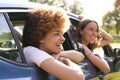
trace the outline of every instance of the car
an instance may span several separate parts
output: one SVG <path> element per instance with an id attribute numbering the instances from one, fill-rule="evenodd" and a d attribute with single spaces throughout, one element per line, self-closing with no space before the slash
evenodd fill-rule
<path id="1" fill-rule="evenodd" d="M 14 2 L 5 0 L 1 0 L 0 3 L 0 80 L 50 80 L 49 78 L 49 74 L 44 71 L 33 64 L 30 64 L 26 63 L 26 60 L 23 53 L 22 45 L 21 41 L 22 34 L 22 30 L 23 30 L 27 15 L 30 10 L 29 9 L 31 8 L 38 7 L 43 4 L 41 4 L 29 2 Z M 64 35 L 64 36 L 66 39 L 64 43 L 63 44 L 64 50 L 74 50 L 81 51 L 84 49 L 80 46 L 76 46 L 79 45 L 75 42 L 73 34 L 74 34 L 74 28 L 78 27 L 77 25 L 80 20 L 79 17 L 79 15 L 76 15 L 72 13 L 66 11 L 67 16 L 68 15 L 71 22 L 71 25 L 70 30 L 67 31 Z M 113 49 L 111 46 L 112 45 L 107 45 L 101 48 L 104 53 L 104 57 L 107 61 L 109 64 L 111 69 L 111 73 L 120 71 L 120 49 L 118 48 Z M 79 64 L 78 64 L 78 65 L 82 66 Z"/>

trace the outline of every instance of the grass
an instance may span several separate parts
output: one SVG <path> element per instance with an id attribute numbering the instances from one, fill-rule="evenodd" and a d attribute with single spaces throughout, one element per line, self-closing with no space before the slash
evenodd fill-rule
<path id="1" fill-rule="evenodd" d="M 113 43 L 120 43 L 120 36 L 113 36 Z"/>

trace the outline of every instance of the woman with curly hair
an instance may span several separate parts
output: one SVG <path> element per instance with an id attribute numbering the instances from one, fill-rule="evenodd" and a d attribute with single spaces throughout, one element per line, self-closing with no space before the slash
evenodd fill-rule
<path id="1" fill-rule="evenodd" d="M 28 63 L 33 63 L 35 64 L 43 70 L 50 74 L 54 75 L 56 77 L 61 80 L 85 80 L 84 74 L 82 72 L 78 65 L 77 65 L 69 59 L 67 58 L 61 57 L 57 57 L 56 59 L 51 55 L 58 54 L 62 51 L 63 51 L 62 43 L 66 40 L 65 39 L 63 36 L 64 33 L 68 30 L 70 26 L 70 22 L 68 17 L 64 10 L 60 8 L 58 8 L 51 6 L 45 6 L 41 8 L 36 8 L 31 11 L 33 12 L 29 12 L 27 20 L 25 24 L 25 26 L 23 32 L 23 39 L 22 37 L 23 42 L 24 52 L 26 59 Z"/>

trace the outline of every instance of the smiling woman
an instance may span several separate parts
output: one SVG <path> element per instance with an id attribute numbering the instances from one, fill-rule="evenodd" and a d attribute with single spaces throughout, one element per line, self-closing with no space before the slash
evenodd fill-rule
<path id="1" fill-rule="evenodd" d="M 52 56 L 52 54 L 54 54 L 59 55 L 62 50 L 63 50 L 62 45 L 65 40 L 65 39 L 63 36 L 64 33 L 69 29 L 70 25 L 69 17 L 68 17 L 66 13 L 62 8 L 58 8 L 54 6 L 45 6 L 47 7 L 38 8 L 34 8 L 33 11 L 29 12 L 27 20 L 25 24 L 25 26 L 23 30 L 23 44 L 24 52 L 27 62 L 27 63 L 36 64 L 38 67 L 60 79 L 61 80 L 85 80 L 84 74 L 83 73 L 77 64 L 76 64 L 67 58 L 63 57 L 58 57 L 57 59 Z"/>

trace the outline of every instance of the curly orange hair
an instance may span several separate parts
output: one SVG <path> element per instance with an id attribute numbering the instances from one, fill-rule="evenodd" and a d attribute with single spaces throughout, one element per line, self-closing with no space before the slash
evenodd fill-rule
<path id="1" fill-rule="evenodd" d="M 39 41 L 43 39 L 47 34 L 49 32 L 53 29 L 55 28 L 59 28 L 63 30 L 63 32 L 67 31 L 69 29 L 70 25 L 70 23 L 69 18 L 65 12 L 62 8 L 58 8 L 54 6 L 45 6 L 47 7 L 37 8 L 33 9 L 28 15 L 28 16 L 23 32 L 23 44 L 24 48 L 26 46 L 30 46 L 39 47 L 40 45 Z"/>

